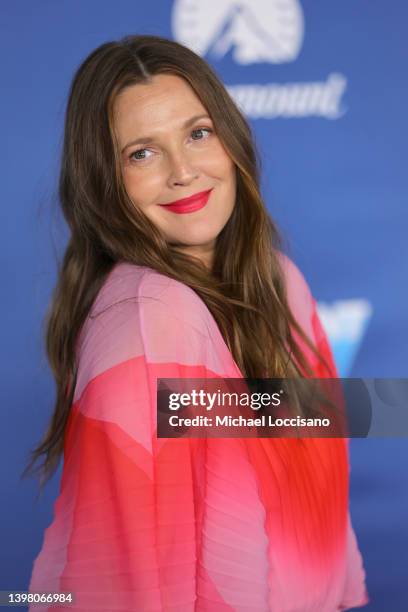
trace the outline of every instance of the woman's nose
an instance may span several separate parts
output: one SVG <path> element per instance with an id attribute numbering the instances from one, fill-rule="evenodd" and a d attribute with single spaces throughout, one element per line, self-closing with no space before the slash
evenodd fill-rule
<path id="1" fill-rule="evenodd" d="M 170 185 L 179 184 L 187 184 L 199 176 L 198 170 L 189 157 L 188 152 L 183 152 L 179 151 L 171 154 L 169 157 L 169 181 Z"/>

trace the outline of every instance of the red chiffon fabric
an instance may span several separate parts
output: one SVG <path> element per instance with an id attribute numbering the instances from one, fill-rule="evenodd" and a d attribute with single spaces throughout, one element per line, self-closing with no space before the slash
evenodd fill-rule
<path id="1" fill-rule="evenodd" d="M 75 611 L 182 612 L 335 612 L 368 603 L 363 565 L 348 511 L 349 470 L 347 440 L 311 438 L 157 439 L 156 434 L 156 378 L 242 377 L 209 310 L 193 290 L 148 268 L 120 262 L 109 274 L 82 329 L 78 344 L 79 368 L 74 400 L 65 436 L 63 475 L 51 525 L 46 529 L 42 549 L 35 560 L 29 591 L 73 591 Z M 286 256 L 283 261 L 290 306 L 299 323 L 323 353 L 337 376 L 329 347 L 317 315 L 316 304 L 301 273 Z M 302 345 L 317 377 L 327 376 L 308 348 Z M 53 604 L 48 610 L 61 609 Z"/>

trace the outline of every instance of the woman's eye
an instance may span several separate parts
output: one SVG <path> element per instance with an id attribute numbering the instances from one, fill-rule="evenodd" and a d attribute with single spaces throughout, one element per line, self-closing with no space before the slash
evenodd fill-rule
<path id="1" fill-rule="evenodd" d="M 212 131 L 211 129 L 207 128 L 198 128 L 193 130 L 192 133 L 193 134 L 197 132 L 206 132 L 211 133 Z M 199 138 L 199 140 L 202 140 L 204 138 Z"/>
<path id="2" fill-rule="evenodd" d="M 148 158 L 146 157 L 138 157 L 138 154 L 148 151 L 148 149 L 144 148 L 132 152 L 129 156 L 129 159 L 137 161 L 143 161 Z M 134 157 L 135 156 L 137 157 Z"/>

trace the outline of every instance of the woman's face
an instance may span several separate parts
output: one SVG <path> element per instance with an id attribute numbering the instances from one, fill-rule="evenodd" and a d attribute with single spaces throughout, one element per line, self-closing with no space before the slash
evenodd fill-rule
<path id="1" fill-rule="evenodd" d="M 204 107 L 188 83 L 176 75 L 161 74 L 153 77 L 152 83 L 130 86 L 118 95 L 114 104 L 114 128 L 119 144 L 124 184 L 130 198 L 161 231 L 167 241 L 185 252 L 199 257 L 206 265 L 211 265 L 215 240 L 229 219 L 235 205 L 236 189 L 235 166 L 215 133 L 213 124 Z M 182 199 L 208 191 L 191 202 L 176 202 Z"/>

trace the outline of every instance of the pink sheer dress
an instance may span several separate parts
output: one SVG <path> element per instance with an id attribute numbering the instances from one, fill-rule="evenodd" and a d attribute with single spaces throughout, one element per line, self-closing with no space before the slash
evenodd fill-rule
<path id="1" fill-rule="evenodd" d="M 45 532 L 42 548 L 35 560 L 29 591 L 74 592 L 75 602 L 66 609 L 80 611 L 165 612 L 331 612 L 362 606 L 369 601 L 362 560 L 350 520 L 348 501 L 349 473 L 348 440 L 337 438 L 228 438 L 156 438 L 156 378 L 242 377 L 212 315 L 197 294 L 187 286 L 147 268 L 121 262 L 112 269 L 96 299 L 78 340 L 79 368 L 74 400 L 65 435 L 63 473 L 52 522 Z M 300 271 L 287 257 L 283 258 L 289 302 L 296 319 L 330 362 L 333 377 L 337 376 L 326 337 L 317 316 L 316 303 Z M 302 345 L 317 377 L 327 376 L 306 346 Z M 47 610 L 62 609 L 53 604 Z"/>

